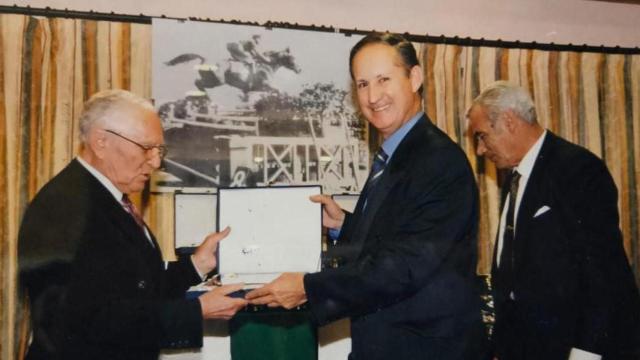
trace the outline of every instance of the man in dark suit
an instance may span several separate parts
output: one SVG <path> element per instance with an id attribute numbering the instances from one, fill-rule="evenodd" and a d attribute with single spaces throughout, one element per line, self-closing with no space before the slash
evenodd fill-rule
<path id="1" fill-rule="evenodd" d="M 351 317 L 352 351 L 349 358 L 357 360 L 390 359 L 478 359 L 484 331 L 480 316 L 479 298 L 473 287 L 476 266 L 477 190 L 472 172 L 464 153 L 450 138 L 430 122 L 421 109 L 422 72 L 412 44 L 399 36 L 388 34 L 371 34 L 359 41 L 352 50 L 350 59 L 351 73 L 362 113 L 384 138 L 384 142 L 375 157 L 371 172 L 353 214 L 345 213 L 329 196 L 316 196 L 311 199 L 324 205 L 323 221 L 325 226 L 340 230 L 338 243 L 349 243 L 356 252 L 344 266 L 312 274 L 287 273 L 265 286 L 246 295 L 251 302 L 289 308 L 307 302 L 312 317 L 320 325 L 345 317 Z"/>
<path id="2" fill-rule="evenodd" d="M 123 90 L 111 90 L 96 94 L 86 103 L 79 121 L 82 146 L 80 155 L 43 187 L 30 204 L 24 216 L 19 235 L 19 263 L 21 287 L 27 292 L 31 305 L 33 340 L 26 359 L 157 359 L 160 348 L 198 347 L 202 345 L 202 318 L 227 319 L 246 304 L 245 300 L 224 296 L 229 292 L 239 290 L 240 286 L 221 287 L 193 300 L 185 300 L 185 291 L 191 285 L 197 283 L 216 266 L 215 254 L 218 242 L 228 234 L 229 229 L 208 236 L 192 257 L 166 265 L 162 260 L 157 242 L 128 198 L 128 194 L 141 191 L 166 152 L 160 120 L 149 102 Z"/>
<path id="3" fill-rule="evenodd" d="M 492 275 L 496 316 L 495 331 L 495 355 L 498 360 L 640 359 L 638 330 L 640 309 L 638 291 L 624 251 L 619 224 L 616 187 L 606 166 L 600 159 L 585 149 L 562 139 L 537 124 L 534 104 L 526 90 L 503 81 L 489 86 L 474 101 L 468 112 L 469 130 L 477 140 L 477 154 L 488 157 L 499 169 L 511 169 L 503 193 L 504 202 L 494 255 Z"/>

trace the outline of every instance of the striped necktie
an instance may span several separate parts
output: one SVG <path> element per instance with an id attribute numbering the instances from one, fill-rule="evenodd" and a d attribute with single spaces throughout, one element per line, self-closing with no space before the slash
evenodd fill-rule
<path id="1" fill-rule="evenodd" d="M 157 248 L 153 241 L 151 236 L 147 229 L 143 219 L 138 210 L 128 197 L 127 194 L 123 194 L 121 202 L 125 210 L 130 214 L 142 231 L 147 239 L 152 248 Z"/>
<path id="2" fill-rule="evenodd" d="M 381 177 L 384 172 L 388 156 L 381 147 L 377 152 L 375 156 L 371 167 L 371 171 L 365 187 L 365 191 L 363 193 L 365 200 L 365 207 L 370 194 L 373 192 Z"/>
<path id="3" fill-rule="evenodd" d="M 384 171 L 388 157 L 388 156 L 381 147 L 376 154 L 373 161 L 370 176 L 368 183 L 370 190 L 376 185 Z"/>
<path id="4" fill-rule="evenodd" d="M 124 209 L 131 215 L 140 228 L 144 231 L 145 227 L 145 225 L 143 220 L 140 214 L 135 206 L 128 197 L 127 194 L 123 194 L 122 201 L 121 201 Z"/>

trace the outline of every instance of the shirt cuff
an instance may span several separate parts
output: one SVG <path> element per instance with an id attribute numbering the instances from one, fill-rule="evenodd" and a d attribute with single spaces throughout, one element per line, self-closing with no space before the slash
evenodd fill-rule
<path id="1" fill-rule="evenodd" d="M 194 260 L 194 256 L 192 255 L 191 254 L 190 258 L 192 265 L 197 273 L 201 280 L 201 281 L 205 281 L 207 277 L 207 274 L 202 274 L 196 265 Z"/>
<path id="2" fill-rule="evenodd" d="M 328 235 L 331 240 L 336 241 L 339 237 L 341 230 L 341 228 L 329 228 L 328 231 Z"/>
<path id="3" fill-rule="evenodd" d="M 597 354 L 586 351 L 576 348 L 572 348 L 570 353 L 569 356 L 568 360 L 601 360 L 602 356 Z"/>

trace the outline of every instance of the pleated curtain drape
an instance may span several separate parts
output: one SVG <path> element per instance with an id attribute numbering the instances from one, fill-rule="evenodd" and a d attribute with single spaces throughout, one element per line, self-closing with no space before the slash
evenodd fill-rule
<path id="1" fill-rule="evenodd" d="M 0 296 L 2 303 L 0 314 L 0 359 L 14 359 L 24 352 L 28 337 L 28 313 L 17 287 L 17 235 L 21 216 L 30 200 L 42 186 L 74 157 L 79 148 L 77 121 L 83 102 L 96 92 L 107 88 L 125 88 L 145 97 L 151 97 L 151 25 L 58 18 L 39 18 L 21 15 L 3 14 L 0 18 Z M 494 80 L 506 79 L 520 84 L 529 89 L 536 102 L 540 123 L 560 135 L 584 146 L 605 159 L 619 188 L 621 221 L 627 252 L 638 277 L 638 179 L 640 168 L 640 55 L 624 55 L 478 47 L 424 43 L 418 45 L 425 70 L 425 110 L 434 122 L 448 133 L 467 153 L 476 173 L 481 195 L 481 221 L 478 245 L 480 253 L 479 273 L 489 272 L 499 209 L 498 173 L 491 163 L 475 156 L 472 140 L 465 135 L 465 110 L 480 90 Z M 166 259 L 173 259 L 173 198 L 171 194 L 146 194 L 133 200 L 139 208 L 145 209 L 145 219 L 157 236 Z"/>

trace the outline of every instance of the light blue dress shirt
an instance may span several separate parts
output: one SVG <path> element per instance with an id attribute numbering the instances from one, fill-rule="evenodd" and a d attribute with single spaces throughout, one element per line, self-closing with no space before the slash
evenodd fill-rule
<path id="1" fill-rule="evenodd" d="M 424 115 L 424 111 L 420 111 L 409 120 L 409 121 L 404 124 L 390 136 L 385 140 L 381 146 L 382 148 L 388 156 L 386 163 L 387 165 L 392 157 L 394 152 L 410 130 L 414 127 L 418 120 Z M 337 240 L 339 236 L 341 228 L 332 228 L 328 230 L 328 234 L 329 238 L 333 240 Z"/>

